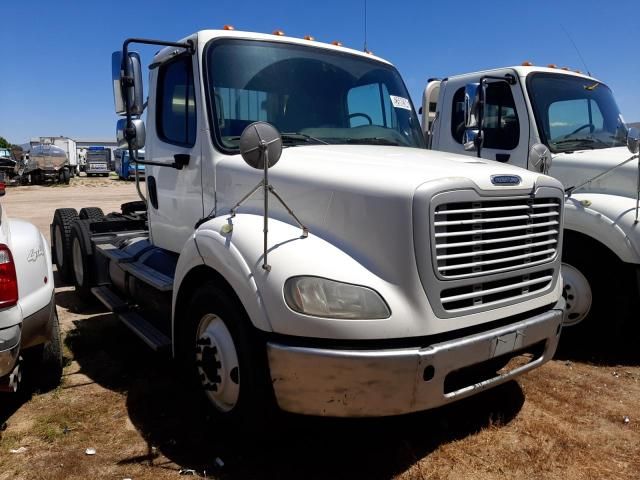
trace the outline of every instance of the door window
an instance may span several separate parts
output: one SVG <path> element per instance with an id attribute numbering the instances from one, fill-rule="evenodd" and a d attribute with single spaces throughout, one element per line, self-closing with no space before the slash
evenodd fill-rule
<path id="1" fill-rule="evenodd" d="M 484 138 L 483 147 L 501 150 L 513 150 L 518 146 L 520 134 L 519 123 L 514 100 L 510 85 L 505 82 L 495 82 L 487 84 L 483 123 L 483 134 Z M 451 134 L 458 143 L 462 143 L 465 128 L 464 121 L 464 98 L 465 88 L 463 87 L 456 91 L 453 98 L 452 111 Z"/>
<path id="2" fill-rule="evenodd" d="M 185 56 L 161 66 L 158 74 L 157 127 L 159 137 L 166 142 L 183 146 L 191 146 L 195 145 L 196 127 L 195 90 L 193 76 L 191 56 Z"/>

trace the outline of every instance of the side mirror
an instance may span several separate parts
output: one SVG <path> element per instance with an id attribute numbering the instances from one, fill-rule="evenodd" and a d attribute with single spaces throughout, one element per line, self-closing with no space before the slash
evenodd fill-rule
<path id="1" fill-rule="evenodd" d="M 537 143 L 531 147 L 529 154 L 529 161 L 530 169 L 544 174 L 548 174 L 552 161 L 552 157 L 550 152 L 546 145 Z"/>
<path id="2" fill-rule="evenodd" d="M 142 115 L 144 109 L 142 73 L 140 55 L 136 52 L 129 52 L 127 61 L 123 64 L 122 51 L 117 51 L 112 53 L 112 77 L 115 111 L 117 115 L 126 115 L 126 99 L 125 94 L 128 95 L 129 105 L 131 115 L 136 116 Z"/>
<path id="3" fill-rule="evenodd" d="M 132 148 L 136 150 L 144 148 L 146 137 L 145 123 L 140 119 L 131 119 L 131 128 L 127 128 L 127 121 L 125 118 L 118 120 L 117 124 L 116 135 L 117 143 L 119 148 L 127 148 L 130 146 L 128 142 L 130 139 Z"/>
<path id="4" fill-rule="evenodd" d="M 465 151 L 473 151 L 477 149 L 477 143 L 479 140 L 479 129 L 466 129 L 464 132 L 462 141 L 463 145 Z"/>
<path id="5" fill-rule="evenodd" d="M 640 150 L 640 130 L 634 127 L 630 127 L 627 133 L 627 146 L 629 150 L 632 154 L 638 154 Z"/>
<path id="6" fill-rule="evenodd" d="M 470 129 L 478 128 L 480 123 L 481 101 L 481 87 L 480 83 L 470 83 L 465 86 L 464 111 L 465 128 Z"/>
<path id="7" fill-rule="evenodd" d="M 258 169 L 267 169 L 272 167 L 279 161 L 282 151 L 282 139 L 279 131 L 272 125 L 266 122 L 254 122 L 246 127 L 240 137 L 239 145 L 240 153 L 247 164 L 252 167 Z"/>

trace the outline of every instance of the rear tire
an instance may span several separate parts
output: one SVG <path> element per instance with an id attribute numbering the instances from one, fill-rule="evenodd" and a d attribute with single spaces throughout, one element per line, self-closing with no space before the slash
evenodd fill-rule
<path id="1" fill-rule="evenodd" d="M 62 172 L 62 182 L 66 185 L 68 185 L 70 182 L 70 178 L 71 176 L 69 170 L 65 169 Z"/>
<path id="2" fill-rule="evenodd" d="M 183 328 L 179 334 L 180 357 L 190 379 L 206 400 L 214 417 L 225 426 L 244 429 L 253 429 L 265 420 L 273 404 L 273 396 L 268 371 L 265 345 L 258 337 L 243 307 L 233 295 L 212 282 L 207 282 L 196 290 L 191 300 Z"/>
<path id="3" fill-rule="evenodd" d="M 91 234 L 89 226 L 95 220 L 78 220 L 72 225 L 71 240 L 71 248 L 73 272 L 73 282 L 76 288 L 76 292 L 80 298 L 87 302 L 92 300 L 93 296 L 90 290 L 94 285 L 93 252 L 91 247 L 90 238 Z"/>
<path id="4" fill-rule="evenodd" d="M 76 210 L 71 208 L 62 208 L 55 211 L 52 226 L 52 248 L 54 261 L 61 279 L 66 282 L 70 282 L 72 278 L 71 236 L 71 231 L 72 225 L 78 218 L 78 214 Z"/>
<path id="5" fill-rule="evenodd" d="M 131 214 L 137 212 L 146 212 L 147 208 L 145 201 L 133 201 L 131 202 L 126 202 L 121 205 L 121 211 L 123 215 Z"/>
<path id="6" fill-rule="evenodd" d="M 80 210 L 78 215 L 79 219 L 102 220 L 105 216 L 101 208 L 97 207 L 85 207 Z"/>

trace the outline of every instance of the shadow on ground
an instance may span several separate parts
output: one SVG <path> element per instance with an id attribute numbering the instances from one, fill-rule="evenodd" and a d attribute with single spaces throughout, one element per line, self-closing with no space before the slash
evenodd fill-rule
<path id="1" fill-rule="evenodd" d="M 195 399 L 199 395 L 188 387 L 172 361 L 153 354 L 111 314 L 104 314 L 76 322 L 66 341 L 83 373 L 104 387 L 127 394 L 127 406 L 130 419 L 149 444 L 149 453 L 154 446 L 165 456 L 183 468 L 192 468 L 199 472 L 217 472 L 216 457 L 221 458 L 225 464 L 221 473 L 224 478 L 387 478 L 408 468 L 442 444 L 465 437 L 489 426 L 498 426 L 510 422 L 520 410 L 524 402 L 523 392 L 516 382 L 511 382 L 467 400 L 429 412 L 394 418 L 347 420 L 304 417 L 279 413 L 267 426 L 267 440 L 262 443 L 258 437 L 222 434 L 221 426 L 208 418 L 206 406 Z M 151 454 L 121 460 L 122 464 L 133 463 L 155 464 Z M 156 468 L 169 468 L 166 464 Z"/>

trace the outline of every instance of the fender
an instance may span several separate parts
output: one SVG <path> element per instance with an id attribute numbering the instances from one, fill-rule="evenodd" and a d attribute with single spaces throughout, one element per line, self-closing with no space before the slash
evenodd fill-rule
<path id="1" fill-rule="evenodd" d="M 598 193 L 576 193 L 565 201 L 565 229 L 580 232 L 600 242 L 617 255 L 623 262 L 636 264 L 640 264 L 640 224 L 635 224 L 635 200 L 627 197 Z"/>
<path id="2" fill-rule="evenodd" d="M 181 252 L 177 266 L 174 280 L 173 301 L 173 326 L 175 330 L 175 320 L 176 316 L 175 307 L 180 286 L 189 273 L 198 266 L 206 265 L 222 276 L 231 286 L 240 300 L 255 327 L 264 331 L 272 331 L 266 312 L 263 305 L 252 273 L 245 259 L 236 247 L 222 231 L 222 226 L 228 224 L 227 218 L 220 217 L 209 221 L 200 226 L 186 243 Z"/>

